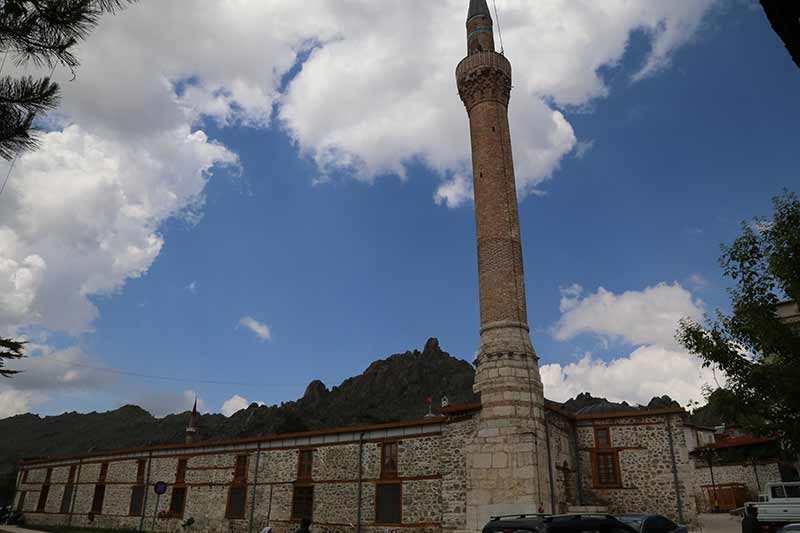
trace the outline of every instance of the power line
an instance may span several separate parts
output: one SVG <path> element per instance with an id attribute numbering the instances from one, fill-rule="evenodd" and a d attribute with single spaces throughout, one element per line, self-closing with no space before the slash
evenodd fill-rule
<path id="1" fill-rule="evenodd" d="M 79 367 L 119 375 L 174 382 L 179 382 L 192 384 L 215 385 L 223 385 L 258 388 L 293 388 L 299 386 L 305 386 L 306 384 L 278 383 L 251 383 L 205 379 L 183 378 L 143 373 L 89 365 L 71 361 L 65 361 L 52 356 L 46 359 L 57 362 L 67 366 Z"/>
<path id="2" fill-rule="evenodd" d="M 502 34 L 501 26 L 499 17 L 496 2 L 496 0 L 493 0 L 493 4 L 495 13 L 495 19 L 497 20 L 498 34 L 500 42 L 501 49 L 500 53 L 504 56 L 504 48 Z"/>

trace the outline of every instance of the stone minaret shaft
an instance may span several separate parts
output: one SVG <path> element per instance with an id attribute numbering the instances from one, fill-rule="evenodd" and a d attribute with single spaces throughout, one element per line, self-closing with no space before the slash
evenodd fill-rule
<path id="1" fill-rule="evenodd" d="M 481 327 L 480 347 L 476 362 L 475 391 L 481 395 L 482 410 L 477 420 L 477 434 L 468 451 L 468 470 L 474 479 L 468 482 L 468 507 L 476 510 L 474 517 L 468 517 L 468 529 L 479 529 L 489 514 L 535 512 L 540 505 L 550 506 L 544 428 L 544 399 L 536 355 L 530 340 L 527 315 L 518 208 L 508 115 L 508 107 L 512 85 L 511 63 L 495 50 L 491 15 L 485 0 L 471 0 L 467 20 L 467 55 L 458 66 L 456 72 L 459 93 L 469 115 L 476 217 Z"/>

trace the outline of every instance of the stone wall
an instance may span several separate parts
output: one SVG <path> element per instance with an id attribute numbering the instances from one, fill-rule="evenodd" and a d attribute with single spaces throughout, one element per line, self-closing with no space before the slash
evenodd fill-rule
<path id="1" fill-rule="evenodd" d="M 547 435 L 549 442 L 549 448 L 550 470 L 548 474 L 553 483 L 551 496 L 553 508 L 558 513 L 565 513 L 569 511 L 569 507 L 580 504 L 578 495 L 579 491 L 577 485 L 578 480 L 576 463 L 576 453 L 573 421 L 568 417 L 551 410 L 546 410 Z"/>
<path id="2" fill-rule="evenodd" d="M 192 517 L 195 525 L 185 531 L 224 533 L 258 531 L 269 524 L 278 533 L 295 531 L 299 521 L 292 518 L 294 484 L 313 486 L 313 520 L 315 533 L 353 531 L 359 519 L 359 491 L 362 531 L 366 533 L 383 533 L 386 529 L 401 528 L 405 531 L 463 530 L 465 521 L 465 443 L 472 434 L 473 422 L 471 416 L 449 422 L 441 419 L 386 430 L 378 429 L 281 441 L 247 442 L 213 446 L 209 444 L 148 451 L 115 452 L 107 457 L 97 456 L 26 465 L 27 477 L 20 485 L 16 501 L 25 493 L 24 510 L 27 523 L 34 525 L 66 525 L 97 528 L 184 531 L 181 524 Z M 398 476 L 391 481 L 401 484 L 401 524 L 376 524 L 376 487 L 381 481 L 381 450 L 385 442 L 397 442 Z M 245 516 L 239 519 L 226 518 L 226 507 L 237 461 L 240 455 L 247 456 Z M 138 460 L 146 460 L 146 498 L 144 516 L 128 516 L 133 488 L 136 482 Z M 79 468 L 71 514 L 60 514 L 61 502 L 70 468 L 74 463 Z M 169 509 L 171 495 L 176 486 L 186 486 L 186 501 L 181 516 L 153 516 Z M 102 513 L 89 517 L 103 462 L 108 462 Z M 298 463 L 301 450 L 313 450 L 312 475 L 309 481 L 298 481 Z M 43 512 L 37 512 L 37 505 L 48 468 L 52 468 L 47 504 Z M 157 481 L 166 481 L 169 490 L 158 500 L 151 487 Z M 185 482 L 176 484 L 178 460 L 187 459 Z"/>
<path id="3" fill-rule="evenodd" d="M 686 522 L 694 521 L 697 513 L 693 485 L 693 467 L 688 456 L 682 414 L 652 414 L 645 416 L 610 416 L 604 419 L 594 416 L 577 420 L 577 435 L 580 463 L 580 479 L 584 496 L 584 504 L 607 506 L 611 513 L 626 513 L 645 512 L 662 514 L 676 520 L 681 520 L 678 511 L 678 496 L 680 496 L 682 520 Z M 612 445 L 606 450 L 616 455 L 619 472 L 619 483 L 615 486 L 601 486 L 597 474 L 595 431 L 599 428 L 608 428 Z M 671 456 L 669 432 L 672 436 L 674 464 L 678 476 L 677 491 Z"/>
<path id="4" fill-rule="evenodd" d="M 745 464 L 713 465 L 714 484 L 721 485 L 735 483 L 741 483 L 746 485 L 749 495 L 749 500 L 756 501 L 759 493 L 764 491 L 766 483 L 773 481 L 781 481 L 781 475 L 778 462 L 769 462 L 755 465 Z M 712 485 L 710 468 L 705 464 L 695 462 L 694 475 L 694 496 L 699 512 L 706 512 L 710 510 L 710 505 L 704 493 L 703 487 Z"/>

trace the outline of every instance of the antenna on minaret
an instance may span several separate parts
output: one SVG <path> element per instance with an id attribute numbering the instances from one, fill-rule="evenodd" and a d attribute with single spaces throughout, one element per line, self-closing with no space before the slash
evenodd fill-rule
<path id="1" fill-rule="evenodd" d="M 497 22 L 498 35 L 500 43 L 500 54 L 504 56 L 504 48 L 500 21 L 496 4 L 496 0 L 493 0 L 493 5 L 495 13 L 495 19 Z"/>

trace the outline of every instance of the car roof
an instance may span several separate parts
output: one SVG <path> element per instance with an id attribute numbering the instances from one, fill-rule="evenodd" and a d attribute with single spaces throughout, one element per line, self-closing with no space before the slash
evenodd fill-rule
<path id="1" fill-rule="evenodd" d="M 650 514 L 634 513 L 630 513 L 628 514 L 614 515 L 618 518 L 642 519 L 641 520 L 654 516 L 661 516 L 659 515 Z"/>

